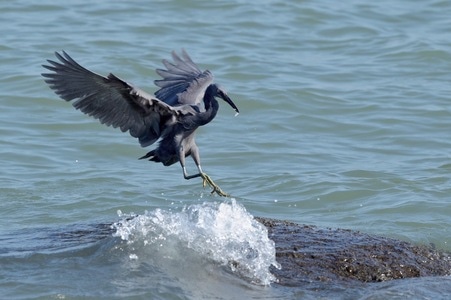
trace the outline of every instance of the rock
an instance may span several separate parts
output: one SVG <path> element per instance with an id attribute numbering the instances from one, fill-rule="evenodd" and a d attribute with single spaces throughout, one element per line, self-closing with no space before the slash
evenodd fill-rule
<path id="1" fill-rule="evenodd" d="M 269 236 L 275 242 L 277 260 L 282 266 L 281 270 L 273 268 L 272 273 L 279 279 L 279 284 L 287 286 L 296 286 L 314 281 L 341 281 L 378 282 L 396 279 L 424 276 L 442 276 L 451 274 L 451 255 L 434 249 L 430 247 L 414 245 L 410 243 L 394 239 L 370 235 L 356 231 L 339 229 L 323 229 L 313 226 L 301 225 L 290 222 L 264 218 L 255 218 L 268 228 Z"/>

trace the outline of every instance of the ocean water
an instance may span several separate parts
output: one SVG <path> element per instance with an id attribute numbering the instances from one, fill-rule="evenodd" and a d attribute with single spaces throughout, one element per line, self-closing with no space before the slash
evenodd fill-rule
<path id="1" fill-rule="evenodd" d="M 145 299 L 316 299 L 320 298 L 353 299 L 440 299 L 451 295 L 451 281 L 449 277 L 409 279 L 378 284 L 343 286 L 313 283 L 300 287 L 281 287 L 267 269 L 276 265 L 273 243 L 253 216 L 276 218 L 324 227 L 346 228 L 451 250 L 451 2 L 440 0 L 410 1 L 270 1 L 70 1 L 39 1 L 2 1 L 0 23 L 0 137 L 0 294 L 6 299 L 107 299 L 122 298 Z M 161 60 L 170 58 L 170 51 L 185 48 L 199 65 L 212 71 L 218 83 L 225 87 L 241 112 L 236 118 L 232 109 L 223 102 L 215 121 L 198 130 L 197 140 L 204 169 L 232 198 L 213 197 L 196 179 L 184 181 L 179 165 L 168 167 L 136 159 L 150 150 L 141 148 L 135 139 L 85 116 L 57 97 L 43 81 L 41 65 L 54 58 L 53 52 L 64 49 L 78 62 L 103 76 L 111 72 L 149 92 L 154 92 L 155 69 L 162 66 Z M 188 172 L 196 171 L 189 159 Z"/>

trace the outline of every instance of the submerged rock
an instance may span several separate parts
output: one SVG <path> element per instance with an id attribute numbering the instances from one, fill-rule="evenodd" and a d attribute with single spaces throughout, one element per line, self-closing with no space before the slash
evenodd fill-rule
<path id="1" fill-rule="evenodd" d="M 263 218 L 255 218 L 267 227 L 269 236 L 275 243 L 277 260 L 282 265 L 281 269 L 273 268 L 272 272 L 279 280 L 279 284 L 287 286 L 297 286 L 307 282 L 318 281 L 322 282 L 333 281 L 345 281 L 378 282 L 406 278 L 425 276 L 442 276 L 451 274 L 451 255 L 434 249 L 430 247 L 414 245 L 404 241 L 371 235 L 356 231 L 339 229 L 325 229 L 278 220 Z"/>

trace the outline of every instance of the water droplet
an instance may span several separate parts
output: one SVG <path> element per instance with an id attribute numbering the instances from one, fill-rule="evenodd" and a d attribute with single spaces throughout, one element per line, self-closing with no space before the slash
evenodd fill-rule
<path id="1" fill-rule="evenodd" d="M 127 242 L 130 258 L 145 255 L 150 251 L 154 258 L 157 252 L 161 252 L 161 259 L 167 258 L 184 260 L 187 252 L 193 253 L 203 260 L 207 260 L 223 266 L 228 266 L 232 272 L 257 284 L 267 285 L 277 280 L 270 270 L 271 266 L 279 268 L 275 255 L 275 243 L 269 239 L 267 229 L 260 223 L 240 204 L 233 200 L 227 200 L 223 202 L 205 202 L 184 207 L 181 212 L 156 209 L 143 215 L 122 215 L 122 220 L 112 226 L 116 229 L 115 235 Z M 142 255 L 138 251 L 144 251 Z"/>

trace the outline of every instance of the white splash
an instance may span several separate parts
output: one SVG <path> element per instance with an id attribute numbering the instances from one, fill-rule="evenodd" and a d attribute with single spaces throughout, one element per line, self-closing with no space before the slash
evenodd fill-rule
<path id="1" fill-rule="evenodd" d="M 138 242 L 145 246 L 157 246 L 167 248 L 164 252 L 168 255 L 174 251 L 174 244 L 190 249 L 202 257 L 208 260 L 225 267 L 230 271 L 256 284 L 267 285 L 277 280 L 270 272 L 270 265 L 280 269 L 275 257 L 276 252 L 274 242 L 268 238 L 268 230 L 240 205 L 233 199 L 224 203 L 210 202 L 188 206 L 180 212 L 174 212 L 157 209 L 138 216 L 126 216 L 119 214 L 125 219 L 113 225 L 116 230 L 114 235 L 129 243 L 135 244 Z M 179 249 L 178 253 L 183 253 L 183 249 Z"/>

